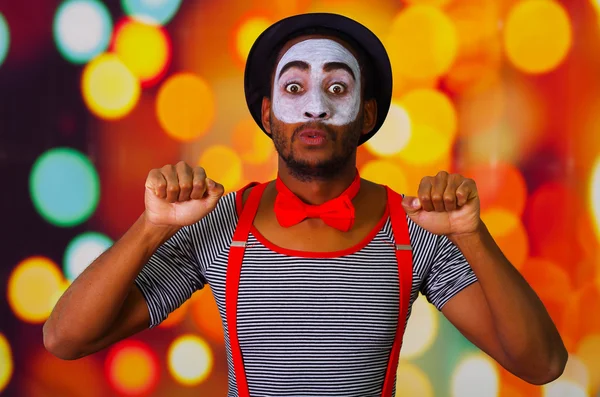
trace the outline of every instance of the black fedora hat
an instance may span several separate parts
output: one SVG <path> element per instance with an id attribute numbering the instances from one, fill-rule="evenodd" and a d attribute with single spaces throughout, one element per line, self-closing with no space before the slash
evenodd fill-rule
<path id="1" fill-rule="evenodd" d="M 371 70 L 366 83 L 369 87 L 370 96 L 377 101 L 377 119 L 373 130 L 361 137 L 360 145 L 372 137 L 381 127 L 388 113 L 391 101 L 392 91 L 392 74 L 390 61 L 384 46 L 375 34 L 361 24 L 351 19 L 341 15 L 329 13 L 311 13 L 292 16 L 279 21 L 269 27 L 257 38 L 250 51 L 246 63 L 244 79 L 245 98 L 252 117 L 262 130 L 266 133 L 261 122 L 262 102 L 263 96 L 270 96 L 271 83 L 271 73 L 274 67 L 275 58 L 280 48 L 291 38 L 315 29 L 325 29 L 346 41 L 353 47 L 364 54 Z"/>

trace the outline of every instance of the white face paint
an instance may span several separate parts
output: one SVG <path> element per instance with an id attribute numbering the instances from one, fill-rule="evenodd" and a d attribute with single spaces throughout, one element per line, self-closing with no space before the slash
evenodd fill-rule
<path id="1" fill-rule="evenodd" d="M 358 114 L 360 106 L 361 80 L 360 68 L 357 59 L 344 46 L 337 42 L 329 39 L 309 39 L 293 45 L 283 56 L 277 65 L 273 87 L 273 111 L 276 118 L 286 123 L 304 123 L 317 120 L 327 124 L 338 125 L 345 125 L 354 121 Z M 288 68 L 281 74 L 282 69 L 291 62 L 302 62 L 309 67 L 304 69 L 300 64 Z M 353 72 L 354 76 L 346 70 L 335 65 L 344 64 Z M 323 70 L 329 65 L 328 71 Z"/>

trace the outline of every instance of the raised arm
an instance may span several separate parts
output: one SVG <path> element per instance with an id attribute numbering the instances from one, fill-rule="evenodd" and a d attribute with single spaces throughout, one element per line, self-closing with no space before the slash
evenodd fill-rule
<path id="1" fill-rule="evenodd" d="M 223 186 L 207 179 L 204 170 L 199 167 L 193 169 L 181 161 L 176 166 L 170 165 L 150 171 L 145 186 L 145 198 L 146 210 L 123 236 L 116 243 L 93 262 L 69 287 L 59 300 L 43 328 L 44 345 L 49 352 L 62 359 L 76 359 L 100 350 L 149 326 L 150 317 L 147 304 L 141 292 L 134 284 L 136 277 L 154 253 L 183 227 L 197 222 L 215 208 L 224 191 Z"/>

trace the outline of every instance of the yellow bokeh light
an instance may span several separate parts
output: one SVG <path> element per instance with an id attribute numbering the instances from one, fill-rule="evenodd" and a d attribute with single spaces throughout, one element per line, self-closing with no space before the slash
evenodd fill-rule
<path id="1" fill-rule="evenodd" d="M 447 72 L 456 57 L 458 49 L 458 41 L 457 32 L 451 20 L 438 8 L 428 5 L 415 5 L 407 8 L 399 13 L 392 24 L 386 41 L 386 45 L 395 74 L 421 80 L 440 76 Z"/>
<path id="2" fill-rule="evenodd" d="M 600 390 L 600 334 L 591 334 L 581 340 L 576 351 L 577 357 L 587 366 L 589 377 L 589 390 Z"/>
<path id="3" fill-rule="evenodd" d="M 428 303 L 425 298 L 420 298 L 413 303 L 411 315 L 404 335 L 404 339 L 401 356 L 406 359 L 412 359 L 420 356 L 431 347 L 437 336 L 439 326 L 436 308 Z"/>
<path id="4" fill-rule="evenodd" d="M 54 306 L 58 292 L 64 287 L 64 279 L 58 266 L 48 258 L 42 257 L 30 257 L 17 265 L 10 276 L 8 283 L 8 301 L 15 315 L 25 322 L 36 323 L 42 323 L 48 318 Z"/>
<path id="5" fill-rule="evenodd" d="M 242 180 L 242 162 L 240 158 L 233 149 L 224 145 L 213 145 L 205 150 L 198 161 L 198 165 L 204 168 L 208 177 L 221 184 L 229 191 L 238 187 Z"/>
<path id="6" fill-rule="evenodd" d="M 517 3 L 508 14 L 504 31 L 504 47 L 509 60 L 519 69 L 525 72 L 534 74 L 547 72 L 557 67 L 566 57 L 572 42 L 572 34 L 569 16 L 558 2 L 550 0 L 525 0 Z"/>
<path id="7" fill-rule="evenodd" d="M 260 34 L 269 27 L 273 23 L 268 19 L 261 16 L 254 16 L 244 20 L 240 25 L 236 32 L 235 42 L 236 54 L 239 60 L 240 60 L 245 64 L 248 55 L 252 46 Z"/>
<path id="8" fill-rule="evenodd" d="M 254 164 L 254 165 L 263 164 L 276 155 L 273 143 L 270 137 L 265 134 L 257 125 L 253 119 L 247 118 L 239 122 L 234 128 L 231 140 L 234 149 L 245 163 Z"/>
<path id="9" fill-rule="evenodd" d="M 396 154 L 402 150 L 407 144 L 410 138 L 410 130 L 411 124 L 409 116 L 406 110 L 398 102 L 392 102 L 386 119 L 380 130 L 371 138 L 365 144 L 366 148 L 373 154 L 381 156 L 391 156 Z"/>
<path id="10" fill-rule="evenodd" d="M 170 347 L 168 353 L 168 366 L 171 374 L 175 380 L 185 385 L 192 386 L 202 383 L 209 375 L 213 367 L 213 354 L 209 346 L 205 341 L 198 337 L 193 335 L 185 335 L 176 339 Z"/>
<path id="11" fill-rule="evenodd" d="M 154 358 L 147 347 L 138 342 L 132 343 L 126 341 L 122 347 L 115 347 L 110 358 L 109 376 L 115 387 L 120 391 L 127 394 L 140 394 L 148 391 L 156 381 L 157 373 L 157 365 Z"/>
<path id="12" fill-rule="evenodd" d="M 596 232 L 599 242 L 600 240 L 600 156 L 594 165 L 591 177 L 590 190 L 590 198 L 592 218 L 593 218 L 596 228 Z"/>
<path id="13" fill-rule="evenodd" d="M 400 159 L 412 165 L 424 165 L 436 162 L 442 160 L 450 151 L 452 144 L 452 140 L 438 130 L 426 125 L 411 124 L 411 135 L 407 146 L 397 155 Z"/>
<path id="14" fill-rule="evenodd" d="M 407 184 L 406 177 L 403 170 L 396 164 L 387 160 L 371 160 L 364 165 L 360 170 L 360 177 L 373 182 L 389 186 L 393 190 L 398 193 L 404 193 L 407 188 Z"/>
<path id="15" fill-rule="evenodd" d="M 452 397 L 459 397 L 472 396 L 483 397 L 497 397 L 499 392 L 499 374 L 495 364 L 490 358 L 482 353 L 479 353 L 469 356 L 461 361 L 453 373 L 451 383 Z"/>
<path id="16" fill-rule="evenodd" d="M 457 116 L 456 111 L 452 103 L 448 97 L 439 91 L 432 89 L 417 89 L 409 92 L 401 97 L 400 103 L 408 113 L 412 125 L 425 125 L 438 131 L 445 136 L 447 140 L 452 140 L 456 134 L 457 126 Z"/>
<path id="17" fill-rule="evenodd" d="M 158 93 L 156 102 L 158 119 L 163 129 L 173 138 L 182 141 L 189 141 L 194 140 L 204 135 L 212 125 L 215 115 L 215 105 L 212 91 L 206 82 L 198 76 L 188 73 L 174 74 L 163 83 Z"/>
<path id="18" fill-rule="evenodd" d="M 543 386 L 543 397 L 589 397 L 589 395 L 584 388 L 573 382 L 566 380 L 558 380 Z"/>
<path id="19" fill-rule="evenodd" d="M 133 74 L 118 57 L 116 54 L 110 54 L 106 53 L 99 56 L 86 65 L 82 77 L 82 92 L 84 100 L 90 111 L 99 117 L 107 119 L 118 119 L 128 114 L 138 102 L 141 90 L 139 82 Z"/>
<path id="20" fill-rule="evenodd" d="M 481 212 L 481 218 L 493 237 L 508 259 L 517 269 L 521 267 L 527 259 L 529 252 L 529 239 L 524 226 L 520 218 L 512 212 L 500 207 L 493 207 Z"/>
<path id="21" fill-rule="evenodd" d="M 413 364 L 403 360 L 401 360 L 397 369 L 396 388 L 395 397 L 434 397 L 434 391 L 431 383 L 426 374 L 419 368 Z"/>
<path id="22" fill-rule="evenodd" d="M 410 4 L 414 4 L 429 5 L 439 7 L 443 7 L 449 4 L 452 0 L 404 0 L 405 3 Z"/>
<path id="23" fill-rule="evenodd" d="M 5 336 L 0 332 L 0 395 L 6 387 L 10 381 L 13 373 L 14 368 L 13 359 L 11 348 L 9 343 Z"/>
<path id="24" fill-rule="evenodd" d="M 165 71 L 170 57 L 170 45 L 165 32 L 161 26 L 150 25 L 134 20 L 127 20 L 116 29 L 113 50 L 123 62 L 140 81 L 148 85 L 161 77 Z"/>

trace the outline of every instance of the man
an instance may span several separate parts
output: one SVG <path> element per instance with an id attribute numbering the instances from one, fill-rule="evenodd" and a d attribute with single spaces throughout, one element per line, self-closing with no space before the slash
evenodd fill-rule
<path id="1" fill-rule="evenodd" d="M 154 327 L 205 284 L 210 284 L 223 320 L 230 373 L 229 396 L 392 396 L 402 336 L 412 303 L 420 290 L 467 338 L 516 375 L 535 385 L 549 382 L 561 375 L 568 356 L 559 334 L 538 297 L 498 248 L 479 216 L 479 202 L 475 181 L 445 172 L 423 178 L 416 197 L 402 197 L 383 186 L 359 178 L 356 168 L 356 148 L 376 133 L 386 117 L 391 97 L 391 68 L 383 45 L 367 28 L 347 18 L 331 14 L 312 14 L 290 17 L 271 26 L 257 40 L 249 56 L 245 76 L 246 98 L 253 118 L 273 140 L 279 155 L 278 180 L 250 186 L 222 198 L 224 187 L 208 178 L 201 167 L 192 168 L 183 162 L 150 171 L 146 182 L 145 211 L 129 231 L 95 262 L 64 293 L 44 327 L 45 348 L 60 358 L 73 359 L 88 355 L 148 327 Z"/>

